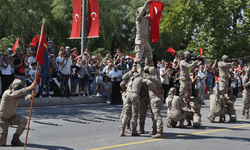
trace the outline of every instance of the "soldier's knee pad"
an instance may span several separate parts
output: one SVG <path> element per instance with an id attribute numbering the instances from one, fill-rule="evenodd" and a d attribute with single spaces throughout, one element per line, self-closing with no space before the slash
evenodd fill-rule
<path id="1" fill-rule="evenodd" d="M 22 117 L 19 122 L 19 125 L 25 128 L 27 124 L 27 122 L 28 122 L 26 118 Z"/>

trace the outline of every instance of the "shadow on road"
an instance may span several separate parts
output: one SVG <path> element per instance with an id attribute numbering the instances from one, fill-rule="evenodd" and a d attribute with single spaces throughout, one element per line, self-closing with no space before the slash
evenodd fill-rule
<path id="1" fill-rule="evenodd" d="M 45 145 L 31 144 L 27 144 L 27 148 L 36 148 L 48 150 L 59 150 L 57 149 L 64 150 L 75 150 L 72 148 L 65 147 L 63 146 L 59 146 Z"/>

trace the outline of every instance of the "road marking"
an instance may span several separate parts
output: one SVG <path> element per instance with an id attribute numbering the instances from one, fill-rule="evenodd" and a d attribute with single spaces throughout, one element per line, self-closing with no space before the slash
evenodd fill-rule
<path id="1" fill-rule="evenodd" d="M 181 135 L 179 135 L 163 138 L 149 140 L 134 142 L 122 144 L 110 146 L 97 148 L 91 149 L 88 150 L 100 150 L 113 148 L 127 146 L 132 145 L 145 143 L 158 141 L 166 139 L 170 139 L 180 137 L 184 137 L 194 135 L 209 133 L 213 132 L 217 132 L 227 130 L 240 128 L 249 127 L 250 125 L 250 124 L 247 125 L 239 126 L 226 128 L 213 130 L 200 132 L 193 133 Z"/>

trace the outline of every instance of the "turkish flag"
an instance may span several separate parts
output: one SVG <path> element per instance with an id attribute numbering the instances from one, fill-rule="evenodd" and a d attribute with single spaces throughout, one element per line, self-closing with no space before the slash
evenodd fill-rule
<path id="1" fill-rule="evenodd" d="M 152 38 L 152 42 L 156 42 L 160 40 L 159 26 L 160 24 L 161 16 L 161 12 L 164 8 L 163 2 L 155 1 L 150 1 L 149 3 L 150 13 L 151 27 L 150 34 L 150 38 Z"/>
<path id="2" fill-rule="evenodd" d="M 73 12 L 72 27 L 71 34 L 70 38 L 74 38 L 78 37 L 76 38 L 80 37 L 81 27 L 81 0 L 73 0 Z"/>
<path id="3" fill-rule="evenodd" d="M 135 58 L 134 54 L 132 54 L 128 56 L 131 58 Z"/>
<path id="4" fill-rule="evenodd" d="M 89 27 L 88 37 L 98 37 L 99 35 L 99 13 L 98 0 L 88 0 L 88 29 Z"/>
<path id="5" fill-rule="evenodd" d="M 37 34 L 32 40 L 30 44 L 30 46 L 36 47 L 38 42 L 39 42 L 40 38 L 39 34 L 38 36 Z"/>
<path id="6" fill-rule="evenodd" d="M 170 52 L 173 56 L 177 51 L 170 47 L 169 47 L 167 51 L 168 52 Z"/>
<path id="7" fill-rule="evenodd" d="M 19 47 L 19 37 L 18 37 L 15 43 L 12 48 L 13 52 L 15 52 L 16 48 Z"/>
<path id="8" fill-rule="evenodd" d="M 71 54 L 74 54 L 76 57 L 77 53 L 76 51 L 75 51 Z"/>
<path id="9" fill-rule="evenodd" d="M 204 54 L 203 53 L 203 52 L 202 48 L 199 48 L 200 55 Z"/>
<path id="10" fill-rule="evenodd" d="M 36 56 L 36 60 L 43 65 L 45 64 L 44 61 L 44 52 L 46 51 L 47 47 L 47 42 L 45 33 L 44 28 L 44 22 L 43 22 L 41 34 L 41 37 L 39 43 L 37 54 Z"/>
<path id="11" fill-rule="evenodd" d="M 38 72 L 36 81 L 38 85 L 39 83 L 40 85 L 40 72 Z"/>

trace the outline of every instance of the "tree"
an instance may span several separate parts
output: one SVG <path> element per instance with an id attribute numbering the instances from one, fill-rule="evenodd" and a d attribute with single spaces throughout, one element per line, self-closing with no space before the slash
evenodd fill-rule
<path id="1" fill-rule="evenodd" d="M 187 49 L 198 51 L 199 48 L 202 47 L 205 54 L 208 55 L 220 57 L 224 54 L 228 54 L 230 58 L 235 57 L 240 57 L 250 54 L 249 49 L 250 48 L 249 41 L 249 17 L 250 8 L 248 7 L 250 3 L 249 1 L 241 0 L 198 0 L 194 1 L 190 0 L 173 0 L 169 8 L 165 10 L 161 27 L 161 33 L 173 32 L 178 29 L 184 31 L 183 38 L 187 39 L 192 38 L 192 41 L 188 45 Z"/>

